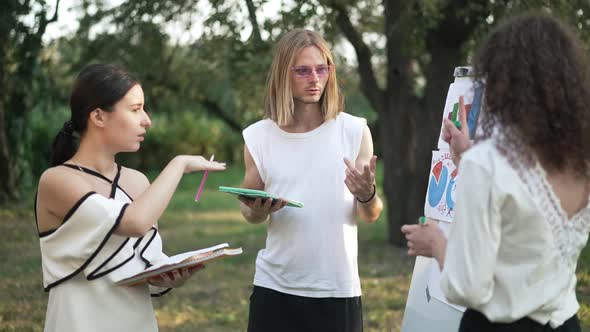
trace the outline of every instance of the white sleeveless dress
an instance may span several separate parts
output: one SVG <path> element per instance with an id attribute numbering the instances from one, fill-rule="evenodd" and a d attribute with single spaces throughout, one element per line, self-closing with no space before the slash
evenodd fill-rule
<path id="1" fill-rule="evenodd" d="M 113 233 L 122 218 L 126 207 L 132 200 L 117 184 L 120 173 L 120 168 L 112 186 L 111 199 L 91 191 L 80 199 L 65 217 L 63 223 L 56 229 L 39 234 L 42 260 L 44 288 L 49 294 L 45 326 L 45 331 L 158 331 L 150 296 L 160 296 L 170 290 L 149 286 L 145 284 L 131 287 L 115 285 L 115 282 L 144 269 L 156 261 L 166 257 L 162 252 L 161 239 L 155 226 L 141 238 L 119 236 Z M 112 182 L 96 172 L 70 165 L 64 165 L 101 177 Z"/>

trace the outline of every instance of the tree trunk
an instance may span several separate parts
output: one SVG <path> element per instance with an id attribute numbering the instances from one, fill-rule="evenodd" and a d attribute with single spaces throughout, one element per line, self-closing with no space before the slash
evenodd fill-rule
<path id="1" fill-rule="evenodd" d="M 15 183 L 15 174 L 13 164 L 10 155 L 10 147 L 6 130 L 7 126 L 6 101 L 6 94 L 1 92 L 8 90 L 6 89 L 5 66 L 5 54 L 10 31 L 10 30 L 5 27 L 0 30 L 0 203 L 3 203 L 9 199 L 15 197 L 16 188 Z M 6 12 L 0 16 L 4 21 L 9 22 L 10 17 L 9 17 Z"/>
<path id="2" fill-rule="evenodd" d="M 419 197 L 421 190 L 420 178 L 416 171 L 416 121 L 414 115 L 418 108 L 416 102 L 406 94 L 399 92 L 389 94 L 388 103 L 389 111 L 379 113 L 379 120 L 380 124 L 379 139 L 384 148 L 382 152 L 382 157 L 385 169 L 383 183 L 387 205 L 388 234 L 390 243 L 400 247 L 405 245 L 404 237 L 400 229 L 403 224 L 411 223 L 419 216 L 420 210 L 423 206 L 423 197 Z M 390 110 L 398 110 L 396 113 Z"/>
<path id="3" fill-rule="evenodd" d="M 405 246 L 404 236 L 401 232 L 401 225 L 411 223 L 419 217 L 423 203 L 423 197 L 418 197 L 421 190 L 421 180 L 417 173 L 417 126 L 419 122 L 416 117 L 419 107 L 419 101 L 414 94 L 414 78 L 415 74 L 412 69 L 412 53 L 406 45 L 410 45 L 409 37 L 412 29 L 408 24 L 404 24 L 403 16 L 408 15 L 411 9 L 406 1 L 384 1 L 385 19 L 384 33 L 387 38 L 386 51 L 387 58 L 386 108 L 378 111 L 380 126 L 380 134 L 379 138 L 384 149 L 384 189 L 388 208 L 387 212 L 389 240 L 393 245 L 400 247 Z"/>
<path id="4" fill-rule="evenodd" d="M 386 95 L 388 96 L 387 110 L 379 112 L 380 125 L 381 129 L 380 138 L 382 145 L 389 148 L 383 151 L 385 156 L 385 173 L 384 186 L 388 205 L 389 241 L 396 246 L 405 246 L 405 240 L 400 228 L 403 224 L 414 223 L 423 213 L 432 153 L 436 149 L 442 123 L 442 115 L 449 85 L 453 80 L 453 67 L 463 64 L 461 48 L 468 39 L 478 20 L 473 18 L 468 21 L 458 16 L 458 10 L 466 5 L 464 1 L 448 1 L 444 7 L 442 20 L 426 34 L 426 48 L 432 59 L 424 71 L 427 84 L 423 98 L 419 100 L 414 95 L 412 80 L 414 73 L 410 70 L 413 57 L 403 46 L 408 44 L 406 38 L 412 34 L 401 22 L 412 22 L 406 17 L 402 20 L 402 16 L 412 14 L 407 3 L 395 1 L 384 1 L 385 13 L 385 33 L 387 37 L 388 83 Z M 482 3 L 481 14 L 485 18 L 487 7 Z"/>
<path id="5" fill-rule="evenodd" d="M 8 200 L 16 197 L 16 178 L 15 169 L 13 166 L 13 161 L 10 157 L 10 147 L 5 130 L 6 126 L 5 106 L 4 101 L 0 96 L 0 203 L 4 203 Z M 0 69 L 0 82 L 4 81 L 3 80 L 2 69 Z M 0 83 L 0 90 L 2 89 L 2 84 Z"/>
<path id="6" fill-rule="evenodd" d="M 377 85 L 371 62 L 372 52 L 363 41 L 362 36 L 351 23 L 347 8 L 342 2 L 331 0 L 327 4 L 336 12 L 336 23 L 356 51 L 361 90 L 378 114 L 378 141 L 384 166 L 384 175 L 383 186 L 387 208 L 387 215 L 390 243 L 400 247 L 405 246 L 405 240 L 400 228 L 403 224 L 416 222 L 417 218 L 423 214 L 432 150 L 436 150 L 442 122 L 442 115 L 449 83 L 453 80 L 452 71 L 462 60 L 461 48 L 471 35 L 474 28 L 481 20 L 489 15 L 490 6 L 489 2 L 482 0 L 473 9 L 469 18 L 462 17 L 461 10 L 467 7 L 467 0 L 440 1 L 441 20 L 431 29 L 426 32 L 426 52 L 431 55 L 432 60 L 424 70 L 427 83 L 424 95 L 420 100 L 415 94 L 414 83 L 416 73 L 411 67 L 418 61 L 414 47 L 415 25 L 420 15 L 414 1 L 383 0 L 384 14 L 384 35 L 386 39 L 387 77 L 385 90 Z"/>

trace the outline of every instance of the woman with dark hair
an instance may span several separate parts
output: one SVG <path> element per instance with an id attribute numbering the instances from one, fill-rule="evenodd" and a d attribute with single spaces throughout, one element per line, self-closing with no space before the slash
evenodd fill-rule
<path id="1" fill-rule="evenodd" d="M 158 296 L 184 283 L 196 269 L 175 271 L 171 275 L 165 274 L 151 279 L 149 285 L 117 286 L 116 281 L 141 271 L 163 257 L 161 239 L 156 225 L 184 173 L 206 170 L 216 171 L 225 170 L 225 163 L 211 162 L 200 156 L 176 156 L 165 168 L 151 185 L 143 173 L 115 164 L 115 155 L 120 152 L 136 152 L 152 122 L 144 110 L 144 95 L 139 81 L 132 75 L 119 67 L 108 64 L 96 64 L 85 67 L 77 78 L 70 97 L 71 119 L 65 123 L 53 143 L 52 166 L 40 178 L 35 210 L 41 248 L 44 289 L 49 292 L 49 297 L 45 327 L 45 331 L 158 331 L 150 296 Z"/>
<path id="2" fill-rule="evenodd" d="M 580 42 L 571 31 L 556 19 L 544 14 L 532 14 L 514 18 L 500 25 L 491 32 L 475 58 L 476 79 L 485 84 L 485 96 L 480 126 L 475 145 L 469 149 L 467 132 L 456 129 L 449 121 L 445 121 L 445 133 L 459 170 L 454 221 L 447 241 L 435 223 L 427 223 L 425 227 L 414 225 L 404 225 L 410 254 L 436 257 L 442 270 L 441 288 L 449 301 L 467 307 L 458 331 L 581 331 L 576 315 L 579 307 L 575 292 L 577 260 L 588 238 L 590 227 L 590 88 L 588 64 Z"/>

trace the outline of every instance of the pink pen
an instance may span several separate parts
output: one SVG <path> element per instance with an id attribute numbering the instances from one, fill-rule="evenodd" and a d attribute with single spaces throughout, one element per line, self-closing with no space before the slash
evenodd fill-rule
<path id="1" fill-rule="evenodd" d="M 199 186 L 198 191 L 195 197 L 195 202 L 198 202 L 200 198 L 200 196 L 203 190 L 205 182 L 207 178 L 208 174 L 208 170 L 205 170 L 203 174 L 203 176 L 201 182 Z M 214 155 L 212 155 L 210 159 L 210 161 L 213 161 L 214 159 Z"/>

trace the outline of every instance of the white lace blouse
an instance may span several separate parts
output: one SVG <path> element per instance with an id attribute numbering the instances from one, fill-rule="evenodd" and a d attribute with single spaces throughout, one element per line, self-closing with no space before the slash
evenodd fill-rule
<path id="1" fill-rule="evenodd" d="M 511 322 L 526 316 L 542 324 L 549 323 L 555 329 L 576 313 L 579 307 L 575 292 L 576 280 L 575 271 L 579 254 L 587 242 L 590 225 L 590 206 L 585 207 L 569 220 L 547 180 L 543 169 L 538 162 L 532 168 L 517 160 L 510 163 L 497 149 L 493 141 L 489 140 L 477 144 L 463 155 L 459 171 L 460 176 L 457 189 L 454 223 L 449 236 L 444 269 L 442 274 L 441 287 L 449 301 L 481 312 L 493 322 Z"/>

